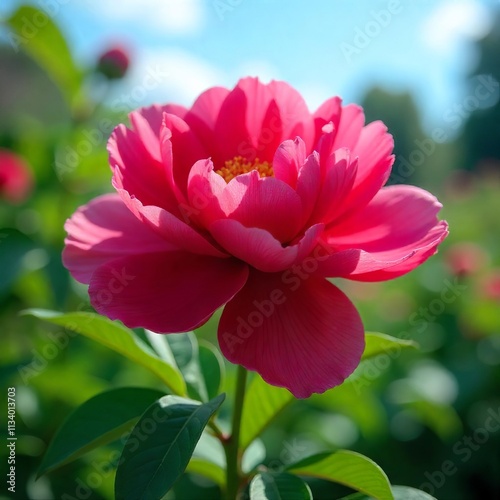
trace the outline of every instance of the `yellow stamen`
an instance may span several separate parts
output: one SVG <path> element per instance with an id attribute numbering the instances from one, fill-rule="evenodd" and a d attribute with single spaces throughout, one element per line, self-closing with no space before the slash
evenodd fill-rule
<path id="1" fill-rule="evenodd" d="M 249 172 L 255 170 L 259 173 L 260 177 L 270 177 L 274 176 L 272 165 L 266 161 L 261 162 L 258 158 L 252 161 L 247 160 L 241 156 L 236 156 L 231 160 L 225 161 L 225 165 L 223 168 L 216 170 L 216 173 L 223 177 L 227 183 L 235 177 Z"/>

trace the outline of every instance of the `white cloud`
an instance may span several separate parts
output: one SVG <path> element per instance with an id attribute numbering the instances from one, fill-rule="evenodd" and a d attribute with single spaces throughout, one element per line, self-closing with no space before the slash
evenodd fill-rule
<path id="1" fill-rule="evenodd" d="M 139 23 L 145 27 L 175 35 L 196 33 L 203 25 L 205 20 L 205 8 L 202 0 L 121 0 L 117 2 L 113 0 L 102 0 L 92 5 L 114 24 L 127 20 Z"/>
<path id="2" fill-rule="evenodd" d="M 447 0 L 434 8 L 429 16 L 423 23 L 421 33 L 424 43 L 432 49 L 442 54 L 447 55 L 454 51 L 458 44 L 463 38 L 476 39 L 480 38 L 488 32 L 491 26 L 491 15 L 487 7 L 480 3 L 474 0 Z"/>
<path id="3" fill-rule="evenodd" d="M 136 59 L 137 63 L 132 69 L 119 93 L 132 96 L 134 107 L 155 103 L 176 103 L 190 106 L 201 92 L 212 86 L 227 86 L 232 84 L 227 75 L 209 63 L 183 50 L 172 48 L 161 50 L 149 51 L 137 55 Z"/>

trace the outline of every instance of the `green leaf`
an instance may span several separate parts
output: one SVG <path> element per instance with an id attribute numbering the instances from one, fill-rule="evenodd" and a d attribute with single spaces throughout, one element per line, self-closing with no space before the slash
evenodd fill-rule
<path id="1" fill-rule="evenodd" d="M 188 332 L 179 334 L 169 334 L 166 338 L 175 359 L 178 367 L 182 374 L 186 383 L 189 397 L 201 401 L 206 401 L 209 399 L 206 386 L 201 372 L 199 356 L 199 348 L 197 338 L 193 332 Z"/>
<path id="2" fill-rule="evenodd" d="M 392 486 L 391 488 L 394 496 L 394 500 L 436 500 L 435 498 L 427 493 L 417 489 L 405 486 Z M 344 497 L 339 500 L 372 500 L 374 498 L 361 493 L 355 493 Z"/>
<path id="3" fill-rule="evenodd" d="M 370 459 L 358 453 L 346 450 L 339 450 L 332 453 L 321 453 L 305 459 L 289 466 L 286 469 L 298 475 L 315 477 L 339 483 L 371 496 L 378 500 L 394 500 L 389 481 L 383 470 L 374 462 Z"/>
<path id="4" fill-rule="evenodd" d="M 267 384 L 259 375 L 255 375 L 248 388 L 246 393 L 243 411 L 240 442 L 241 449 L 244 449 L 256 438 L 260 435 L 263 431 L 283 409 L 295 400 L 293 396 L 288 390 Z"/>
<path id="5" fill-rule="evenodd" d="M 116 474 L 115 487 L 116 500 L 155 500 L 162 497 L 173 485 L 186 469 L 198 441 L 205 427 L 224 400 L 226 395 L 222 394 L 206 404 L 176 396 L 164 396 L 148 408 L 134 428 L 125 445 Z"/>
<path id="6" fill-rule="evenodd" d="M 392 486 L 392 491 L 394 495 L 394 500 L 436 500 L 435 498 L 427 493 L 417 489 L 410 487 L 396 485 L 398 486 Z"/>
<path id="7" fill-rule="evenodd" d="M 39 468 L 39 476 L 74 460 L 93 449 L 113 441 L 131 428 L 133 424 L 155 400 L 163 395 L 160 391 L 143 388 L 119 388 L 102 393 L 92 398 L 73 411 L 61 426 L 50 444 Z"/>
<path id="8" fill-rule="evenodd" d="M 399 353 L 403 348 L 418 348 L 418 344 L 414 341 L 401 339 L 380 333 L 370 332 L 365 332 L 365 343 L 366 341 L 365 349 L 362 356 L 362 361 L 378 355 L 386 353 L 393 357 Z"/>
<path id="9" fill-rule="evenodd" d="M 11 28 L 12 32 L 6 35 L 15 51 L 23 50 L 32 56 L 48 73 L 66 96 L 67 100 L 71 104 L 79 89 L 82 79 L 82 73 L 77 67 L 64 37 L 48 13 L 32 6 L 25 5 L 17 9 L 7 21 L 7 25 Z"/>
<path id="10" fill-rule="evenodd" d="M 221 391 L 225 375 L 225 367 L 224 360 L 218 349 L 208 342 L 201 340 L 199 343 L 199 360 L 201 372 L 203 376 L 204 381 L 208 398 L 213 398 Z"/>
<path id="11" fill-rule="evenodd" d="M 216 464 L 204 459 L 197 457 L 193 456 L 190 461 L 185 471 L 188 472 L 201 475 L 209 479 L 221 487 L 225 487 L 225 470 Z"/>
<path id="12" fill-rule="evenodd" d="M 250 485 L 250 500 L 310 500 L 313 498 L 309 486 L 300 478 L 292 474 L 284 472 L 280 473 L 268 472 L 263 472 L 254 477 Z"/>
<path id="13" fill-rule="evenodd" d="M 142 340 L 137 337 L 133 331 L 118 323 L 96 314 L 84 312 L 67 313 L 67 314 L 46 310 L 32 309 L 23 312 L 79 333 L 100 343 L 121 354 L 136 363 L 145 367 L 153 373 L 168 386 L 173 393 L 180 395 L 186 395 L 186 387 L 181 374 L 178 369 L 157 357 L 154 353 Z"/>

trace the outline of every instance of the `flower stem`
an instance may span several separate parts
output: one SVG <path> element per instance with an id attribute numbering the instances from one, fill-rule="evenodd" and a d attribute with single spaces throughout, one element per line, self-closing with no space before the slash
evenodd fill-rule
<path id="1" fill-rule="evenodd" d="M 240 483 L 240 476 L 241 472 L 240 467 L 239 444 L 241 421 L 246 384 L 247 371 L 243 366 L 238 366 L 234 404 L 232 420 L 232 427 L 231 434 L 225 443 L 225 450 L 227 466 L 226 467 L 226 496 L 227 500 L 236 500 Z"/>

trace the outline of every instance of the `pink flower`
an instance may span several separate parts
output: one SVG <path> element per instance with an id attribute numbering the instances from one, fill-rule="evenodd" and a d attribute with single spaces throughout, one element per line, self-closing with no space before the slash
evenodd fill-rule
<path id="1" fill-rule="evenodd" d="M 32 188 L 33 182 L 31 171 L 23 159 L 11 151 L 4 149 L 0 149 L 0 197 L 11 203 L 22 203 L 28 196 Z"/>
<path id="2" fill-rule="evenodd" d="M 441 204 L 430 193 L 411 186 L 382 187 L 391 173 L 393 141 L 381 121 L 364 125 L 363 109 L 354 105 L 342 106 L 339 97 L 330 98 L 312 115 L 298 92 L 285 83 L 274 81 L 265 86 L 254 78 L 242 79 L 232 91 L 213 87 L 201 95 L 190 109 L 175 105 L 149 107 L 130 114 L 132 130 L 120 124 L 113 133 L 108 146 L 114 186 L 118 194 L 101 196 L 78 210 L 66 224 L 68 235 L 62 259 L 76 280 L 90 284 L 89 293 L 95 310 L 130 327 L 143 327 L 162 333 L 187 331 L 203 325 L 218 308 L 225 305 L 218 327 L 219 346 L 228 360 L 260 373 L 269 384 L 286 387 L 300 399 L 343 383 L 359 363 L 364 347 L 364 327 L 354 305 L 328 278 L 343 278 L 361 281 L 383 281 L 406 274 L 435 253 L 438 245 L 447 235 L 447 223 L 436 220 Z"/>

